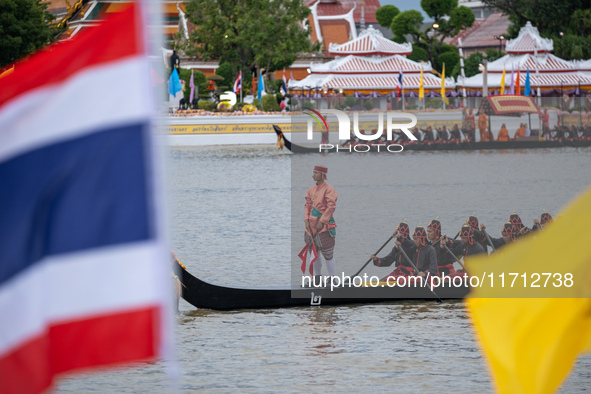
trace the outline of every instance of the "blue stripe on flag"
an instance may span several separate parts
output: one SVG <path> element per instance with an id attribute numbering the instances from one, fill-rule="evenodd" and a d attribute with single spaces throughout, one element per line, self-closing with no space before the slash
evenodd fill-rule
<path id="1" fill-rule="evenodd" d="M 117 128 L 113 128 L 72 140 L 37 149 L 0 164 L 0 284 L 46 256 L 148 239 L 153 234 L 148 216 L 148 207 L 144 132 L 148 126 L 144 124 L 136 124 Z"/>

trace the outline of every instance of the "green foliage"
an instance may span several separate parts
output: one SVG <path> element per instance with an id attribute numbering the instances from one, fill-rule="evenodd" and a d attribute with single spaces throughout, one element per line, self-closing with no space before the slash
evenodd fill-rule
<path id="1" fill-rule="evenodd" d="M 303 109 L 308 108 L 315 109 L 316 105 L 314 102 L 308 101 L 304 101 L 302 107 Z"/>
<path id="2" fill-rule="evenodd" d="M 493 49 L 487 49 L 485 52 L 487 56 L 487 60 L 488 62 L 492 62 L 504 56 L 502 53 L 497 50 Z"/>
<path id="3" fill-rule="evenodd" d="M 393 18 L 397 16 L 401 12 L 398 8 L 393 5 L 385 5 L 376 10 L 375 17 L 379 24 L 384 27 L 388 27 L 391 25 Z"/>
<path id="4" fill-rule="evenodd" d="M 260 100 L 255 98 L 251 104 L 255 106 L 258 110 L 262 109 L 262 105 Z"/>
<path id="5" fill-rule="evenodd" d="M 200 96 L 207 92 L 208 82 L 206 78 L 205 74 L 197 70 L 193 70 L 193 77 L 194 83 L 196 88 L 199 87 L 199 92 Z M 188 69 L 180 68 L 179 71 L 179 79 L 184 80 L 185 82 L 185 88 L 183 94 L 186 99 L 189 99 L 190 95 L 190 84 L 191 74 L 192 70 Z M 167 69 L 167 75 L 170 75 L 170 69 Z M 197 95 L 197 91 L 195 91 L 195 95 Z M 206 95 L 209 97 L 209 94 Z"/>
<path id="6" fill-rule="evenodd" d="M 267 94 L 261 98 L 263 109 L 265 111 L 279 111 L 279 106 L 277 102 L 276 96 L 272 94 Z"/>
<path id="7" fill-rule="evenodd" d="M 200 100 L 198 103 L 198 108 L 207 111 L 214 111 L 216 108 L 217 107 L 215 102 L 204 100 Z"/>
<path id="8" fill-rule="evenodd" d="M 221 82 L 217 82 L 218 85 L 223 85 L 228 86 L 233 85 L 234 80 L 235 80 L 231 65 L 227 62 L 222 60 L 223 61 L 220 61 L 219 65 L 216 71 L 216 75 L 223 77 L 225 79 Z M 238 73 L 236 73 L 237 77 Z"/>
<path id="9" fill-rule="evenodd" d="M 412 51 L 410 55 L 408 55 L 408 59 L 418 62 L 421 61 L 427 61 L 427 52 L 422 48 L 414 44 L 412 44 Z"/>
<path id="10" fill-rule="evenodd" d="M 452 52 L 458 54 L 459 56 L 459 51 L 457 47 L 453 45 L 442 43 L 440 49 L 440 53 Z"/>
<path id="11" fill-rule="evenodd" d="M 445 15 L 449 15 L 458 5 L 458 0 L 421 0 L 421 8 L 431 17 L 437 22 L 441 17 Z"/>
<path id="12" fill-rule="evenodd" d="M 591 33 L 591 9 L 579 9 L 574 11 L 572 15 L 572 27 L 578 31 L 583 38 Z"/>
<path id="13" fill-rule="evenodd" d="M 273 82 L 275 88 L 275 92 L 280 92 L 281 88 L 283 85 L 283 79 L 278 79 L 274 81 Z M 277 94 L 281 95 L 280 93 Z"/>
<path id="14" fill-rule="evenodd" d="M 352 96 L 349 96 L 345 98 L 345 106 L 348 107 L 352 108 L 356 103 L 357 99 L 356 98 Z"/>
<path id="15" fill-rule="evenodd" d="M 568 34 L 563 36 L 562 40 L 558 39 L 554 39 L 554 52 L 556 55 L 568 60 L 575 59 L 586 59 L 591 58 L 591 36 L 581 37 L 580 35 Z"/>
<path id="16" fill-rule="evenodd" d="M 423 15 L 417 10 L 410 10 L 402 12 L 393 19 L 390 27 L 394 35 L 393 41 L 402 42 L 406 41 L 406 36 L 410 35 L 413 46 L 413 52 L 408 58 L 416 61 L 420 60 L 429 61 L 434 69 L 440 71 L 441 67 L 440 54 L 448 52 L 457 53 L 457 48 L 443 43 L 444 39 L 455 35 L 461 30 L 471 26 L 475 19 L 471 10 L 464 6 L 458 6 L 458 0 L 421 0 L 421 5 L 423 9 L 436 23 L 423 26 Z M 448 55 L 445 61 L 451 61 L 455 65 L 456 56 Z"/>
<path id="17" fill-rule="evenodd" d="M 28 55 L 29 55 L 53 41 L 53 33 L 49 24 L 54 18 L 54 16 L 45 11 L 48 5 L 40 0 L 0 0 L 0 68 L 8 65 Z"/>
<path id="18" fill-rule="evenodd" d="M 373 105 L 371 100 L 364 100 L 363 104 L 364 110 L 365 108 L 368 112 L 369 111 L 373 109 Z"/>
<path id="19" fill-rule="evenodd" d="M 425 106 L 428 108 L 438 109 L 443 107 L 443 100 L 440 98 L 427 98 L 425 102 Z"/>
<path id="20" fill-rule="evenodd" d="M 310 31 L 300 26 L 300 21 L 306 20 L 311 11 L 299 0 L 285 0 L 281 1 L 261 0 L 222 0 L 218 1 L 204 0 L 190 0 L 187 5 L 187 17 L 195 27 L 191 37 L 191 47 L 187 52 L 204 60 L 213 59 L 224 60 L 231 66 L 233 80 L 240 70 L 249 70 L 253 68 L 265 69 L 269 72 L 291 65 L 299 53 L 313 51 L 317 49 L 309 39 Z"/>
<path id="21" fill-rule="evenodd" d="M 470 55 L 465 61 L 465 69 L 464 69 L 466 77 L 470 77 L 479 73 L 480 72 L 479 68 L 479 64 L 481 64 L 483 60 L 483 56 L 482 53 L 477 52 Z"/>
<path id="22" fill-rule="evenodd" d="M 585 20 L 589 17 L 579 13 L 575 16 L 576 10 L 588 10 L 590 5 L 588 0 L 566 0 L 562 1 L 550 0 L 483 0 L 484 4 L 491 8 L 496 8 L 502 11 L 508 16 L 512 24 L 508 28 L 508 38 L 512 38 L 516 37 L 521 27 L 525 26 L 526 22 L 530 21 L 536 26 L 543 37 L 547 37 L 558 36 L 559 32 L 576 34 L 580 34 L 579 30 L 581 19 Z M 583 21 L 582 25 L 586 25 Z"/>
<path id="23" fill-rule="evenodd" d="M 453 28 L 453 31 L 452 35 L 457 35 L 463 28 L 471 26 L 474 22 L 475 18 L 473 11 L 469 8 L 465 6 L 459 6 L 451 11 L 449 23 Z"/>
<path id="24" fill-rule="evenodd" d="M 455 68 L 456 64 L 459 64 L 460 59 L 459 55 L 453 52 L 444 52 L 446 53 L 442 53 L 439 57 L 439 63 L 442 67 L 444 63 L 446 67 L 446 77 L 450 77 L 450 72 Z"/>
<path id="25" fill-rule="evenodd" d="M 420 11 L 414 10 L 408 10 L 400 13 L 395 17 L 393 19 L 390 27 L 394 35 L 395 40 L 398 42 L 406 42 L 405 35 L 411 35 L 416 38 L 420 35 L 420 29 L 423 21 L 423 17 Z"/>

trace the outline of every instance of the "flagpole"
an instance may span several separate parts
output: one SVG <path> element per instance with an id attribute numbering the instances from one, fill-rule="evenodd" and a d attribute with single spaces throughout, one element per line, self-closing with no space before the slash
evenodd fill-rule
<path id="1" fill-rule="evenodd" d="M 466 97 L 465 78 L 464 63 L 464 59 L 462 46 L 462 42 L 461 38 L 458 38 L 460 57 L 460 64 L 461 74 L 463 81 L 462 93 L 463 95 L 463 107 L 465 108 L 467 104 Z"/>
<path id="2" fill-rule="evenodd" d="M 405 104 L 404 89 L 402 84 L 401 88 L 402 94 L 402 109 L 404 112 L 405 108 Z"/>

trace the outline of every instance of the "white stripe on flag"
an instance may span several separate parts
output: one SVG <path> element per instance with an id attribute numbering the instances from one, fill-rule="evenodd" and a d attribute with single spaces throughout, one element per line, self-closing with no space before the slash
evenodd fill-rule
<path id="1" fill-rule="evenodd" d="M 146 82 L 144 76 L 148 74 L 146 60 L 140 56 L 129 59 L 87 68 L 60 84 L 46 86 L 24 94 L 0 107 L 0 124 L 11 125 L 10 129 L 2 129 L 3 137 L 0 146 L 0 162 L 7 160 L 19 154 L 48 145 L 84 135 L 113 126 L 122 126 L 140 121 L 145 121 L 150 118 L 152 111 L 149 98 L 151 94 L 150 87 Z M 117 88 L 125 85 L 125 89 Z M 84 98 L 92 101 L 87 103 Z"/>
<path id="2" fill-rule="evenodd" d="M 161 280 L 170 276 L 170 266 L 164 261 L 155 261 L 157 256 L 162 256 L 162 246 L 152 241 L 97 249 L 49 257 L 32 266 L 22 274 L 5 283 L 0 289 L 0 314 L 5 317 L 0 325 L 0 354 L 19 345 L 44 331 L 47 324 L 79 319 L 150 306 L 162 305 L 162 300 L 173 300 L 166 281 Z"/>

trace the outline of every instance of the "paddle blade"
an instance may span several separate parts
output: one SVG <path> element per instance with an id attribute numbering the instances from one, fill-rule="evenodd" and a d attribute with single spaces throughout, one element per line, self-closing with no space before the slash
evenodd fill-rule
<path id="1" fill-rule="evenodd" d="M 312 242 L 311 257 L 311 259 L 309 269 L 309 273 L 312 275 L 314 275 L 313 270 L 313 263 L 316 261 L 317 257 L 317 251 L 314 242 Z"/>
<path id="2" fill-rule="evenodd" d="M 301 269 L 303 274 L 305 274 L 306 266 L 306 261 L 308 249 L 308 243 L 307 243 L 298 255 L 302 260 Z"/>

